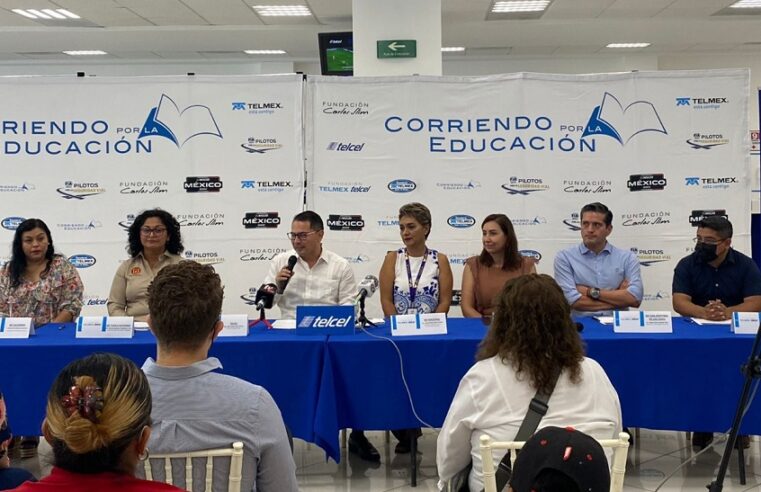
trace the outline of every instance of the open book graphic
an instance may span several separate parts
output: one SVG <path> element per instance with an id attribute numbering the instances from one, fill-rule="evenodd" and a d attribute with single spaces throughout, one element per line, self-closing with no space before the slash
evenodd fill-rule
<path id="1" fill-rule="evenodd" d="M 594 109 L 587 124 L 582 137 L 600 135 L 607 135 L 617 140 L 623 145 L 636 135 L 646 131 L 653 131 L 668 134 L 653 104 L 647 101 L 636 101 L 624 107 L 616 97 L 606 91 L 602 103 Z"/>
<path id="2" fill-rule="evenodd" d="M 221 132 L 209 108 L 203 105 L 192 105 L 181 110 L 175 102 L 166 94 L 162 94 L 158 105 L 150 110 L 149 114 L 138 138 L 153 136 L 159 136 L 169 139 L 179 147 L 192 138 L 204 134 L 212 135 L 222 138 Z"/>

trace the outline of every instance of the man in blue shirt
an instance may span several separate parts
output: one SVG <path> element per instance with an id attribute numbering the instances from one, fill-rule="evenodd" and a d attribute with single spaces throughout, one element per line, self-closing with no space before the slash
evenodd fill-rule
<path id="1" fill-rule="evenodd" d="M 606 240 L 612 231 L 612 212 L 603 203 L 595 202 L 584 206 L 581 210 L 581 234 L 583 242 L 559 252 L 555 257 L 554 268 L 555 279 L 562 289 L 575 315 L 609 315 L 614 310 L 623 310 L 640 305 L 643 294 L 643 287 L 638 259 L 633 252 L 615 247 Z"/>

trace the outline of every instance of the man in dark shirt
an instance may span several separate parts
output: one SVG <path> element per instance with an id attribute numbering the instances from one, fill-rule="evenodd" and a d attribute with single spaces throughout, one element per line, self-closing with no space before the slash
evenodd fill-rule
<path id="1" fill-rule="evenodd" d="M 733 232 L 731 223 L 725 217 L 713 216 L 704 218 L 698 225 L 695 241 L 695 251 L 680 261 L 675 268 L 672 286 L 672 297 L 673 309 L 682 316 L 694 317 L 715 321 L 729 320 L 732 312 L 761 312 L 761 273 L 753 260 L 745 255 L 731 248 L 731 240 Z M 704 448 L 713 440 L 713 434 L 709 432 L 693 432 L 692 444 Z M 745 447 L 749 447 L 749 436 L 740 436 L 740 443 Z"/>

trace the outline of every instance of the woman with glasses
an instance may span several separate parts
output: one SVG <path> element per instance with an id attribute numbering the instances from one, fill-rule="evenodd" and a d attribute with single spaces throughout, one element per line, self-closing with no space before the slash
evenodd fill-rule
<path id="1" fill-rule="evenodd" d="M 132 316 L 138 321 L 144 321 L 148 313 L 147 289 L 157 272 L 167 265 L 173 264 L 183 260 L 179 254 L 184 250 L 178 221 L 169 213 L 160 209 L 150 209 L 137 216 L 129 229 L 127 250 L 131 258 L 121 263 L 114 277 L 107 304 L 109 316 Z"/>

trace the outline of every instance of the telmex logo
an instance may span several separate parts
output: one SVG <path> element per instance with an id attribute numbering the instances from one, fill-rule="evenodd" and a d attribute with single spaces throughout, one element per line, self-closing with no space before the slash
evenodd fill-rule
<path id="1" fill-rule="evenodd" d="M 456 215 L 450 216 L 447 220 L 448 225 L 455 228 L 465 228 L 472 227 L 476 222 L 475 218 L 469 215 L 463 215 Z"/>
<path id="2" fill-rule="evenodd" d="M 69 256 L 68 260 L 74 267 L 82 269 L 83 268 L 88 268 L 92 266 L 96 263 L 96 259 L 92 256 L 87 254 L 78 254 L 78 255 Z"/>
<path id="3" fill-rule="evenodd" d="M 537 262 L 541 260 L 542 256 L 541 253 L 535 250 L 520 250 L 519 252 L 522 256 L 530 258 L 535 259 Z"/>
<path id="4" fill-rule="evenodd" d="M 2 220 L 1 224 L 4 229 L 11 230 L 16 230 L 21 223 L 25 220 L 23 217 L 7 217 Z"/>
<path id="5" fill-rule="evenodd" d="M 412 191 L 416 189 L 416 184 L 414 181 L 407 179 L 398 179 L 388 183 L 388 189 L 393 192 L 398 193 L 407 193 Z"/>
<path id="6" fill-rule="evenodd" d="M 278 212 L 254 212 L 250 213 L 246 213 L 244 218 L 242 220 L 242 224 L 247 228 L 277 228 L 280 224 L 281 220 Z"/>
<path id="7" fill-rule="evenodd" d="M 338 215 L 330 214 L 327 223 L 330 230 L 345 231 L 361 231 L 364 227 L 365 223 L 361 215 Z"/>
<path id="8" fill-rule="evenodd" d="M 203 177 L 186 177 L 186 180 L 184 184 L 184 188 L 186 192 L 218 192 L 223 188 L 223 184 L 219 177 L 220 176 L 205 176 Z"/>
<path id="9" fill-rule="evenodd" d="M 351 320 L 351 316 L 343 318 L 331 316 L 326 318 L 326 317 L 317 315 L 319 316 L 304 316 L 298 326 L 300 328 L 335 328 L 348 327 Z"/>

